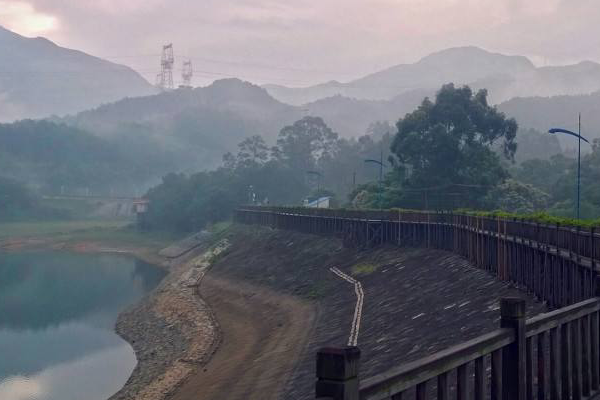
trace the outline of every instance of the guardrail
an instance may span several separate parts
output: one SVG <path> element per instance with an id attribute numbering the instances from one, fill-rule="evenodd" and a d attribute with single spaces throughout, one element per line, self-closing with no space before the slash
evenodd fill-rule
<path id="1" fill-rule="evenodd" d="M 525 320 L 525 301 L 521 299 L 502 299 L 500 313 L 500 329 L 458 345 L 361 381 L 359 377 L 360 351 L 357 347 L 335 348 L 323 348 L 317 354 L 317 378 L 315 390 L 317 399 L 348 400 L 407 400 L 446 399 L 505 400 L 546 399 L 577 400 L 597 394 L 600 388 L 599 320 L 600 296 L 579 303 Z"/>
<path id="2" fill-rule="evenodd" d="M 430 247 L 451 251 L 468 259 L 472 264 L 493 274 L 499 279 L 511 282 L 546 302 L 550 308 L 563 307 L 593 297 L 595 290 L 595 279 L 598 274 L 598 258 L 600 254 L 600 236 L 594 229 L 586 230 L 571 227 L 551 226 L 519 220 L 510 220 L 440 212 L 369 211 L 266 207 L 249 207 L 236 210 L 235 219 L 241 223 L 267 225 L 274 228 L 294 230 L 312 234 L 339 236 L 347 246 L 366 247 L 388 244 Z"/>

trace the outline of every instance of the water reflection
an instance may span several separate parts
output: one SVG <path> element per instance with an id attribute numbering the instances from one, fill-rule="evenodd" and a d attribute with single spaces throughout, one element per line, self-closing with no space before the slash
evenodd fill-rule
<path id="1" fill-rule="evenodd" d="M 37 252 L 20 254 L 0 254 L 0 400 L 34 400 L 105 399 L 122 386 L 135 365 L 135 358 L 130 347 L 113 332 L 116 317 L 126 306 L 138 300 L 148 291 L 157 285 L 164 274 L 161 270 L 128 257 L 113 255 L 95 255 L 52 252 Z"/>

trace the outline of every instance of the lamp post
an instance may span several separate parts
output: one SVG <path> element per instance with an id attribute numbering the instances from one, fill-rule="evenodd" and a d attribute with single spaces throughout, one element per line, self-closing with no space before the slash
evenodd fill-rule
<path id="1" fill-rule="evenodd" d="M 311 170 L 305 172 L 310 175 L 317 176 L 317 196 L 318 194 L 317 201 L 317 208 L 319 208 L 320 200 L 320 196 L 319 194 L 321 186 L 321 180 L 323 176 L 322 172 Z"/>
<path id="2" fill-rule="evenodd" d="M 589 144 L 588 140 L 581 136 L 581 114 L 579 114 L 579 124 L 578 122 L 579 130 L 579 134 L 565 129 L 559 128 L 553 128 L 548 131 L 551 134 L 562 133 L 570 135 L 578 138 L 578 161 L 577 184 L 577 195 L 576 216 L 578 220 L 580 217 L 580 191 L 581 153 L 581 141 L 583 140 Z"/>
<path id="3" fill-rule="evenodd" d="M 385 166 L 383 162 L 383 151 L 381 150 L 380 156 L 380 160 L 371 159 L 367 159 L 363 161 L 366 163 L 374 163 L 378 165 L 379 165 L 380 169 L 379 174 L 379 188 L 378 199 L 378 203 L 380 210 L 382 207 L 381 194 L 382 190 L 383 170 Z"/>

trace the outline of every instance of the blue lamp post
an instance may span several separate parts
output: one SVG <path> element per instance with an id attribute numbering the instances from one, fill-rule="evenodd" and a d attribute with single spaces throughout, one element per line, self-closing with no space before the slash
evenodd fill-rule
<path id="1" fill-rule="evenodd" d="M 583 140 L 589 144 L 590 142 L 588 140 L 581 136 L 581 114 L 579 114 L 579 134 L 565 129 L 557 128 L 553 128 L 548 131 L 551 134 L 562 133 L 570 135 L 578 138 L 578 162 L 577 185 L 577 195 L 576 216 L 578 220 L 580 217 L 580 189 L 581 155 L 581 141 Z"/>

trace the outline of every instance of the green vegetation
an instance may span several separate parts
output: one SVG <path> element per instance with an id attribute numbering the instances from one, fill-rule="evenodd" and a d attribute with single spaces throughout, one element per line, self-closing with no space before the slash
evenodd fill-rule
<path id="1" fill-rule="evenodd" d="M 319 117 L 306 117 L 280 130 L 276 146 L 269 147 L 261 136 L 255 135 L 244 139 L 238 146 L 238 154 L 225 153 L 222 168 L 190 175 L 171 174 L 164 177 L 162 183 L 149 191 L 147 195 L 150 202 L 147 224 L 150 229 L 190 232 L 229 219 L 234 209 L 241 204 L 282 205 L 300 205 L 302 200 L 328 194 L 334 198 L 334 205 L 340 204 L 351 209 L 386 209 L 445 210 L 465 208 L 477 210 L 501 210 L 511 215 L 542 222 L 583 226 L 592 225 L 600 213 L 600 141 L 594 144 L 593 151 L 582 159 L 582 214 L 588 222 L 567 219 L 572 213 L 576 165 L 572 159 L 560 154 L 516 164 L 518 124 L 487 103 L 487 93 L 484 89 L 474 94 L 469 87 L 456 88 L 451 84 L 442 87 L 433 102 L 426 98 L 416 110 L 398 121 L 395 129 L 385 122 L 373 124 L 365 136 L 351 140 L 341 139 Z M 386 164 L 383 181 L 378 183 L 379 166 L 363 162 L 381 157 Z M 526 130 L 530 147 L 544 141 L 540 133 Z M 551 148 L 556 149 L 557 142 L 552 138 Z"/>
<path id="2" fill-rule="evenodd" d="M 517 148 L 516 139 L 517 125 L 513 119 L 509 119 L 487 103 L 487 93 L 484 89 L 474 94 L 468 86 L 456 88 L 451 83 L 442 87 L 433 102 L 426 98 L 416 110 L 398 121 L 396 134 L 391 144 L 392 155 L 388 160 L 394 169 L 387 173 L 383 185 L 368 184 L 360 187 L 353 193 L 354 206 L 376 208 L 402 207 L 407 208 L 453 208 L 455 203 L 464 203 L 466 199 L 469 205 L 479 208 L 486 205 L 486 197 L 490 189 L 502 183 L 509 175 L 496 151 L 499 147 L 504 158 L 512 160 Z"/>
<path id="3" fill-rule="evenodd" d="M 114 221 L 78 220 L 56 220 L 54 221 L 38 221 L 12 222 L 0 224 L 0 239 L 36 237 L 50 237 L 58 235 L 72 235 L 87 231 L 91 232 L 105 229 L 114 230 L 126 227 L 128 222 L 122 220 Z"/>
<path id="4" fill-rule="evenodd" d="M 506 219 L 510 220 L 515 219 L 538 223 L 548 225 L 555 225 L 588 228 L 600 226 L 600 218 L 592 219 L 581 219 L 561 217 L 548 214 L 547 212 L 523 213 L 513 213 L 499 210 L 493 211 L 477 211 L 465 209 L 459 209 L 454 212 L 470 215 L 495 218 Z"/>
<path id="5" fill-rule="evenodd" d="M 374 264 L 370 263 L 359 263 L 353 266 L 352 266 L 351 270 L 353 275 L 368 275 L 374 272 L 378 269 L 378 266 Z"/>
<path id="6" fill-rule="evenodd" d="M 52 219 L 66 216 L 66 211 L 55 209 L 44 204 L 36 194 L 22 184 L 11 179 L 0 177 L 0 221 L 7 222 L 5 221 Z"/>
<path id="7" fill-rule="evenodd" d="M 61 220 L 57 221 L 21 222 L 0 223 L 0 240 L 33 238 L 38 239 L 47 239 L 58 242 L 69 243 L 98 242 L 108 246 L 121 246 L 125 245 L 154 248 L 163 248 L 184 237 L 181 233 L 158 231 L 139 232 L 129 221 L 121 220 Z"/>
<path id="8" fill-rule="evenodd" d="M 228 153 L 223 156 L 224 166 L 216 170 L 197 173 L 192 175 L 170 174 L 164 177 L 161 184 L 151 189 L 146 196 L 151 202 L 146 222 L 149 229 L 163 229 L 188 232 L 201 229 L 206 226 L 229 218 L 234 208 L 241 204 L 253 203 L 262 204 L 301 204 L 303 198 L 313 198 L 318 195 L 328 194 L 343 199 L 352 188 L 353 171 L 361 171 L 363 175 L 372 172 L 365 169 L 363 159 L 378 153 L 378 147 L 391 140 L 390 135 L 379 127 L 377 133 L 382 138 L 377 142 L 371 135 L 354 140 L 341 139 L 318 117 L 306 117 L 281 130 L 276 146 L 269 148 L 261 136 L 252 136 L 240 142 L 237 154 Z M 306 173 L 309 171 L 325 171 L 320 178 Z"/>
<path id="9" fill-rule="evenodd" d="M 103 138 L 91 134 L 78 128 L 45 120 L 24 120 L 9 124 L 0 124 L 0 176 L 20 182 L 39 195 L 107 195 L 116 194 L 133 196 L 138 188 L 162 175 L 166 171 L 175 169 L 172 155 L 162 150 L 158 144 L 148 140 L 138 140 L 128 135 L 123 137 Z"/>

